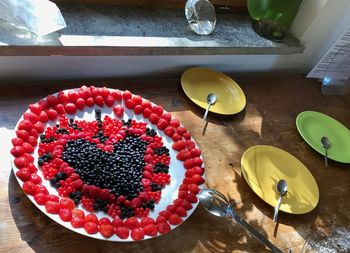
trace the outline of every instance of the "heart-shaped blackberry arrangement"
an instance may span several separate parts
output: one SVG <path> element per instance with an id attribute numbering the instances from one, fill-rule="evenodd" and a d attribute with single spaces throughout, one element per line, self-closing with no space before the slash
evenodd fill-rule
<path id="1" fill-rule="evenodd" d="M 97 238 L 116 241 L 145 239 L 162 234 L 168 233 L 190 215 L 198 203 L 196 195 L 204 181 L 201 154 L 188 131 L 174 118 L 160 106 L 155 105 L 128 91 L 83 86 L 79 89 L 64 91 L 51 95 L 35 104 L 31 104 L 17 125 L 16 136 L 12 141 L 14 146 L 12 151 L 15 174 L 24 191 L 37 207 L 59 223 L 77 232 Z M 86 114 L 95 116 L 86 118 Z"/>

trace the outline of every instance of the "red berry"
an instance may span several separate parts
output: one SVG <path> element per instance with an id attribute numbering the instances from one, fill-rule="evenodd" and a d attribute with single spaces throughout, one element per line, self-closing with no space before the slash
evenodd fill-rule
<path id="1" fill-rule="evenodd" d="M 29 137 L 29 135 L 28 131 L 24 130 L 16 130 L 16 134 L 18 138 L 22 139 L 23 141 L 27 141 Z"/>
<path id="2" fill-rule="evenodd" d="M 37 115 L 39 115 L 42 110 L 42 107 L 37 103 L 35 104 L 30 104 L 29 107 L 30 111 Z"/>
<path id="3" fill-rule="evenodd" d="M 94 105 L 94 99 L 92 97 L 88 97 L 85 101 L 86 106 L 91 107 Z"/>
<path id="4" fill-rule="evenodd" d="M 48 109 L 49 107 L 46 100 L 42 99 L 43 100 L 38 101 L 38 103 L 42 108 L 44 110 Z"/>
<path id="5" fill-rule="evenodd" d="M 72 216 L 74 217 L 78 217 L 84 219 L 85 215 L 84 211 L 80 210 L 81 209 L 73 209 L 72 212 Z"/>
<path id="6" fill-rule="evenodd" d="M 111 225 L 103 225 L 105 224 L 101 225 L 100 224 L 99 231 L 103 237 L 104 236 L 106 238 L 108 238 L 114 235 L 114 227 Z"/>
<path id="7" fill-rule="evenodd" d="M 156 236 L 157 234 L 157 228 L 155 224 L 150 224 L 146 225 L 144 228 L 143 226 L 143 230 L 145 234 L 145 235 L 152 236 Z"/>
<path id="8" fill-rule="evenodd" d="M 114 103 L 114 99 L 110 94 L 105 100 L 105 104 L 109 107 L 111 107 Z"/>
<path id="9" fill-rule="evenodd" d="M 188 150 L 186 149 L 184 149 L 180 151 L 179 152 L 176 157 L 178 160 L 183 161 L 188 160 L 186 159 L 190 158 L 190 154 Z"/>
<path id="10" fill-rule="evenodd" d="M 201 166 L 203 164 L 203 160 L 202 159 L 198 157 L 194 157 L 193 160 L 194 167 L 195 166 Z"/>
<path id="11" fill-rule="evenodd" d="M 135 104 L 133 100 L 131 99 L 129 99 L 125 101 L 125 106 L 129 109 L 131 109 L 135 107 Z"/>
<path id="12" fill-rule="evenodd" d="M 32 129 L 30 132 L 30 136 L 33 136 L 34 138 L 38 138 L 39 135 L 37 130 L 36 129 Z"/>
<path id="13" fill-rule="evenodd" d="M 178 120 L 174 118 L 172 120 L 171 118 L 170 124 L 172 127 L 177 128 L 179 125 L 180 127 L 180 123 L 179 120 Z"/>
<path id="14" fill-rule="evenodd" d="M 159 215 L 156 220 L 156 224 L 167 222 L 167 219 L 163 216 Z"/>
<path id="15" fill-rule="evenodd" d="M 32 128 L 33 127 L 33 123 L 30 121 L 26 119 L 23 120 L 19 123 L 18 128 L 20 130 L 25 130 L 29 132 Z"/>
<path id="16" fill-rule="evenodd" d="M 83 218 L 79 217 L 75 217 L 73 216 L 71 220 L 71 223 L 72 227 L 77 228 L 81 228 L 84 226 L 84 222 L 85 223 Z"/>
<path id="17" fill-rule="evenodd" d="M 174 150 L 179 151 L 186 148 L 186 142 L 181 140 L 176 142 L 172 145 L 172 147 Z"/>
<path id="18" fill-rule="evenodd" d="M 48 95 L 50 96 L 46 96 L 48 97 L 46 98 L 48 106 L 53 107 L 57 105 L 58 103 L 58 101 L 57 97 L 53 95 Z"/>
<path id="19" fill-rule="evenodd" d="M 57 96 L 58 100 L 61 104 L 64 104 L 68 102 L 68 100 L 69 102 L 68 95 L 62 91 L 60 91 Z"/>
<path id="20" fill-rule="evenodd" d="M 128 90 L 126 90 L 124 91 L 122 96 L 124 101 L 125 101 L 132 98 L 132 93 Z"/>
<path id="21" fill-rule="evenodd" d="M 188 214 L 187 213 L 184 207 L 180 206 L 178 207 L 177 207 L 175 212 L 177 212 L 175 213 L 182 217 L 184 217 Z"/>
<path id="22" fill-rule="evenodd" d="M 101 107 L 103 107 L 104 103 L 104 100 L 102 96 L 98 95 L 99 96 L 96 96 L 94 100 L 95 104 L 96 104 Z"/>
<path id="23" fill-rule="evenodd" d="M 75 204 L 73 200 L 69 198 L 65 197 L 60 200 L 60 204 L 62 208 L 66 208 L 72 210 L 75 208 Z"/>
<path id="24" fill-rule="evenodd" d="M 165 110 L 161 117 L 167 121 L 169 124 L 170 122 L 172 117 L 170 113 L 169 112 L 165 112 Z"/>
<path id="25" fill-rule="evenodd" d="M 191 139 L 191 135 L 188 131 L 186 132 L 182 135 L 184 139 L 185 138 L 186 140 L 190 140 Z"/>
<path id="26" fill-rule="evenodd" d="M 145 111 L 146 108 L 151 109 L 152 109 L 152 105 L 150 101 L 148 100 L 143 100 L 141 106 L 142 104 L 142 106 Z"/>
<path id="27" fill-rule="evenodd" d="M 172 225 L 177 225 L 181 223 L 182 222 L 182 218 L 177 214 L 172 214 L 169 218 L 169 223 Z"/>
<path id="28" fill-rule="evenodd" d="M 188 184 L 189 191 L 194 194 L 198 194 L 200 192 L 200 188 L 195 184 L 190 184 L 189 186 Z"/>
<path id="29" fill-rule="evenodd" d="M 150 122 L 154 124 L 157 124 L 160 118 L 157 114 L 153 113 L 149 116 L 149 118 Z"/>
<path id="30" fill-rule="evenodd" d="M 23 168 L 21 169 L 16 172 L 16 176 L 24 182 L 25 182 L 29 180 L 30 180 L 31 176 L 31 174 L 28 168 Z"/>
<path id="31" fill-rule="evenodd" d="M 44 205 L 46 203 L 47 199 L 47 195 L 43 193 L 36 193 L 34 196 L 34 200 L 40 205 Z"/>
<path id="32" fill-rule="evenodd" d="M 38 115 L 35 114 L 31 112 L 26 112 L 23 114 L 23 118 L 27 120 L 28 120 L 34 124 L 39 121 L 39 119 Z"/>
<path id="33" fill-rule="evenodd" d="M 77 99 L 75 103 L 76 107 L 80 110 L 83 110 L 85 106 L 85 101 L 84 99 L 80 97 L 80 98 Z"/>
<path id="34" fill-rule="evenodd" d="M 68 94 L 68 98 L 70 102 L 75 103 L 75 102 L 79 97 L 79 93 L 76 91 L 69 91 Z"/>
<path id="35" fill-rule="evenodd" d="M 159 211 L 159 215 L 163 216 L 168 219 L 170 216 L 171 214 L 172 213 L 167 210 L 165 210 L 160 212 Z"/>
<path id="36" fill-rule="evenodd" d="M 178 197 L 181 199 L 186 199 L 188 195 L 188 192 L 186 191 L 180 190 L 178 193 Z"/>
<path id="37" fill-rule="evenodd" d="M 164 222 L 160 223 L 157 224 L 157 229 L 160 234 L 168 234 L 171 230 L 170 225 L 168 223 Z"/>
<path id="38" fill-rule="evenodd" d="M 22 146 L 22 145 L 24 141 L 20 138 L 13 138 L 12 140 L 12 144 L 15 146 Z"/>
<path id="39" fill-rule="evenodd" d="M 186 200 L 187 200 L 191 203 L 196 203 L 197 202 L 197 198 L 195 194 L 191 193 L 190 192 L 187 196 Z"/>
<path id="40" fill-rule="evenodd" d="M 85 231 L 89 234 L 96 234 L 98 231 L 98 227 L 96 223 L 90 222 L 85 222 L 84 226 L 83 227 Z"/>
<path id="41" fill-rule="evenodd" d="M 48 121 L 49 119 L 47 113 L 45 111 L 41 111 L 39 115 L 39 120 L 43 123 L 49 122 Z"/>
<path id="42" fill-rule="evenodd" d="M 126 227 L 130 229 L 139 228 L 140 226 L 138 219 L 135 217 L 131 217 L 127 219 L 126 219 L 124 223 Z"/>
<path id="43" fill-rule="evenodd" d="M 75 114 L 76 112 L 76 105 L 72 103 L 67 103 L 65 106 L 65 110 L 67 114 Z"/>
<path id="44" fill-rule="evenodd" d="M 124 108 L 120 105 L 117 105 L 113 107 L 113 112 L 114 112 L 116 116 L 121 117 L 122 117 L 124 112 Z"/>
<path id="45" fill-rule="evenodd" d="M 34 148 L 33 147 L 30 143 L 26 142 L 24 142 L 22 146 L 24 150 L 25 153 L 30 153 L 34 152 Z M 28 139 L 29 141 L 29 138 Z"/>
<path id="46" fill-rule="evenodd" d="M 140 228 L 135 228 L 131 231 L 131 235 L 132 239 L 136 241 L 141 240 L 143 239 L 145 234 L 144 235 L 144 231 Z"/>
<path id="47" fill-rule="evenodd" d="M 48 195 L 48 191 L 46 187 L 44 185 L 40 184 L 37 184 L 33 187 L 35 194 L 38 193 L 42 193 L 46 195 Z"/>
<path id="48" fill-rule="evenodd" d="M 120 101 L 122 98 L 122 96 L 121 91 L 117 90 L 113 90 L 112 92 L 111 90 L 111 96 L 115 99 Z"/>
<path id="49" fill-rule="evenodd" d="M 59 203 L 57 202 L 53 202 L 55 201 L 48 200 L 45 204 L 45 208 L 47 212 L 53 214 L 57 214 L 59 213 L 61 208 Z"/>
<path id="50" fill-rule="evenodd" d="M 143 111 L 143 117 L 146 118 L 150 117 L 150 116 L 152 113 L 151 109 L 147 108 L 146 107 Z"/>
<path id="51" fill-rule="evenodd" d="M 112 224 L 114 227 L 123 226 L 124 226 L 124 223 L 122 219 L 118 217 L 117 217 L 113 219 Z"/>
<path id="52" fill-rule="evenodd" d="M 35 184 L 31 181 L 30 180 L 25 182 L 24 182 L 23 186 L 23 190 L 26 194 L 33 195 L 35 194 L 34 188 Z"/>
<path id="53" fill-rule="evenodd" d="M 160 118 L 157 124 L 157 126 L 160 130 L 164 130 L 168 125 L 168 123 L 165 119 L 161 118 Z"/>
<path id="54" fill-rule="evenodd" d="M 134 110 L 135 114 L 139 114 L 142 113 L 143 109 L 141 105 L 136 105 L 134 108 Z"/>
<path id="55" fill-rule="evenodd" d="M 146 217 L 142 218 L 142 219 L 140 223 L 140 225 L 142 228 L 149 224 L 153 224 L 156 222 L 150 217 Z"/>
<path id="56" fill-rule="evenodd" d="M 48 200 L 55 202 L 59 203 L 57 202 L 59 202 L 59 197 L 55 195 L 51 194 L 48 195 Z"/>
<path id="57" fill-rule="evenodd" d="M 22 156 L 25 151 L 23 147 L 21 146 L 16 146 L 12 148 L 10 152 L 11 152 L 11 153 L 14 157 L 18 157 Z"/>
<path id="58" fill-rule="evenodd" d="M 194 148 L 190 150 L 190 155 L 192 158 L 197 157 L 199 157 L 201 154 L 201 150 L 197 148 Z"/>
<path id="59" fill-rule="evenodd" d="M 104 217 L 100 219 L 98 224 L 101 225 L 112 225 L 111 221 L 108 219 L 110 218 Z"/>
<path id="60" fill-rule="evenodd" d="M 55 106 L 55 109 L 57 113 L 63 115 L 61 114 L 65 114 L 65 108 L 63 104 L 59 104 Z"/>
<path id="61" fill-rule="evenodd" d="M 158 115 L 158 116 L 162 116 L 164 110 L 162 106 L 158 105 L 155 106 L 154 105 L 152 109 L 153 113 L 154 113 Z"/>
<path id="62" fill-rule="evenodd" d="M 180 126 L 176 128 L 176 130 L 179 135 L 182 135 L 188 130 L 184 127 Z"/>
<path id="63" fill-rule="evenodd" d="M 108 88 L 104 87 L 101 89 L 101 95 L 103 98 L 107 98 L 110 94 L 110 92 Z"/>
<path id="64" fill-rule="evenodd" d="M 59 214 L 59 218 L 60 216 L 61 220 L 66 222 L 71 221 L 72 217 L 72 214 L 71 209 L 66 208 L 62 208 L 61 210 L 60 208 Z"/>
<path id="65" fill-rule="evenodd" d="M 129 229 L 123 226 L 119 226 L 115 228 L 115 233 L 119 238 L 123 239 L 127 239 L 129 236 Z"/>
<path id="66" fill-rule="evenodd" d="M 138 95 L 134 95 L 132 98 L 133 102 L 134 100 L 135 105 L 141 105 L 142 103 L 142 97 Z"/>
<path id="67" fill-rule="evenodd" d="M 36 123 L 35 123 L 33 127 L 34 127 L 34 129 L 39 133 L 43 133 L 45 129 L 45 128 L 44 124 L 42 122 L 38 122 Z"/>
<path id="68" fill-rule="evenodd" d="M 54 121 L 55 119 L 56 121 L 57 115 L 57 111 L 51 108 L 52 109 L 48 109 L 46 112 L 49 119 L 50 120 Z"/>
<path id="69" fill-rule="evenodd" d="M 198 185 L 203 184 L 205 181 L 200 175 L 196 174 L 192 177 L 193 182 Z"/>
<path id="70" fill-rule="evenodd" d="M 34 184 L 39 184 L 43 181 L 42 180 L 40 176 L 36 174 L 32 174 L 31 177 L 30 181 L 31 180 Z"/>
<path id="71" fill-rule="evenodd" d="M 172 139 L 175 143 L 177 141 L 182 140 L 182 138 L 179 134 L 175 133 L 172 135 Z"/>
<path id="72" fill-rule="evenodd" d="M 196 146 L 196 144 L 191 140 L 187 140 L 186 142 L 186 146 L 188 150 L 194 149 Z"/>
<path id="73" fill-rule="evenodd" d="M 164 131 L 164 132 L 167 136 L 172 137 L 172 136 L 175 132 L 175 129 L 173 127 L 169 126 L 165 128 Z"/>
<path id="74" fill-rule="evenodd" d="M 96 215 L 94 214 L 87 214 L 89 215 L 85 216 L 84 221 L 87 222 L 91 222 L 97 224 L 98 224 L 98 220 Z"/>

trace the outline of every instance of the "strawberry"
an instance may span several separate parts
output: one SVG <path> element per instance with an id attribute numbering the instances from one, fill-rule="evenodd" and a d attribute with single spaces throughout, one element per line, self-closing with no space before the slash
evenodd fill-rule
<path id="1" fill-rule="evenodd" d="M 181 217 L 177 214 L 172 214 L 169 218 L 169 223 L 172 225 L 177 225 L 181 223 L 183 221 Z"/>
<path id="2" fill-rule="evenodd" d="M 202 159 L 198 157 L 194 157 L 193 160 L 194 166 L 201 166 L 203 164 L 203 160 Z"/>
<path id="3" fill-rule="evenodd" d="M 101 226 L 100 224 L 99 231 L 103 237 L 108 238 L 114 235 L 114 227 L 112 225 L 108 225 L 102 224 Z"/>
<path id="4" fill-rule="evenodd" d="M 188 185 L 184 184 L 181 184 L 179 188 L 179 190 L 181 190 L 188 191 L 189 187 L 188 189 Z"/>
<path id="5" fill-rule="evenodd" d="M 203 184 L 205 181 L 200 175 L 196 174 L 192 177 L 193 182 L 198 185 Z"/>
<path id="6" fill-rule="evenodd" d="M 173 201 L 174 205 L 179 206 L 183 206 L 184 200 L 185 199 L 178 199 L 180 198 L 176 199 Z"/>
<path id="7" fill-rule="evenodd" d="M 184 127 L 180 126 L 176 128 L 176 132 L 180 135 L 182 135 L 188 130 Z"/>
<path id="8" fill-rule="evenodd" d="M 38 101 L 38 103 L 42 108 L 44 110 L 48 109 L 49 107 L 46 100 L 42 99 L 43 100 Z"/>
<path id="9" fill-rule="evenodd" d="M 22 146 L 24 150 L 25 153 L 32 153 L 34 152 L 34 148 L 33 147 L 30 143 L 26 142 L 24 142 Z M 29 136 L 28 139 L 29 141 Z"/>
<path id="10" fill-rule="evenodd" d="M 24 182 L 23 186 L 21 187 L 23 187 L 23 191 L 27 194 L 31 195 L 35 194 L 34 188 L 35 184 L 32 181 L 28 180 L 29 181 Z"/>
<path id="11" fill-rule="evenodd" d="M 77 228 L 81 228 L 85 225 L 83 224 L 85 223 L 83 218 L 75 216 L 73 216 L 71 220 L 71 223 L 72 227 Z"/>
<path id="12" fill-rule="evenodd" d="M 183 206 L 185 210 L 189 210 L 192 209 L 192 204 L 186 200 L 184 200 L 182 204 L 182 206 Z"/>
<path id="13" fill-rule="evenodd" d="M 124 226 L 123 220 L 121 218 L 117 217 L 113 219 L 112 224 L 114 227 L 123 226 Z"/>
<path id="14" fill-rule="evenodd" d="M 149 116 L 149 118 L 150 122 L 154 124 L 157 124 L 160 118 L 157 114 L 153 113 Z"/>
<path id="15" fill-rule="evenodd" d="M 163 216 L 168 219 L 170 217 L 171 213 L 170 211 L 166 210 L 159 212 L 159 215 Z"/>
<path id="16" fill-rule="evenodd" d="M 91 222 L 97 224 L 98 224 L 98 219 L 96 215 L 95 214 L 91 214 L 91 213 L 87 215 L 86 215 L 84 219 L 85 222 L 88 223 L 86 222 Z"/>
<path id="17" fill-rule="evenodd" d="M 83 227 L 85 231 L 89 234 L 96 234 L 98 231 L 98 227 L 96 223 L 90 222 L 85 222 L 84 226 Z"/>
<path id="18" fill-rule="evenodd" d="M 31 137 L 32 135 L 34 138 L 38 138 L 39 135 L 37 130 L 33 128 L 29 133 Z M 36 124 L 38 124 L 37 122 Z"/>
<path id="19" fill-rule="evenodd" d="M 191 139 L 191 135 L 188 131 L 186 132 L 183 134 L 182 133 L 183 138 L 187 139 L 185 140 L 190 140 Z"/>
<path id="20" fill-rule="evenodd" d="M 187 160 L 190 156 L 190 154 L 188 150 L 186 149 L 184 149 L 180 151 L 179 152 L 176 157 L 178 160 L 183 161 Z"/>
<path id="21" fill-rule="evenodd" d="M 129 229 L 123 226 L 119 226 L 115 228 L 115 233 L 119 238 L 123 239 L 127 239 L 129 236 Z"/>
<path id="22" fill-rule="evenodd" d="M 77 109 L 82 110 L 84 109 L 85 105 L 85 101 L 84 99 L 80 97 L 80 98 L 77 99 L 75 103 L 75 104 L 77 108 Z"/>
<path id="23" fill-rule="evenodd" d="M 75 104 L 73 103 L 68 103 L 64 105 L 65 109 L 65 110 L 67 114 L 74 114 L 76 113 L 76 109 L 77 109 Z"/>
<path id="24" fill-rule="evenodd" d="M 100 95 L 101 95 L 101 88 L 96 87 L 92 86 L 90 88 L 91 95 L 94 99 L 95 98 Z"/>
<path id="25" fill-rule="evenodd" d="M 124 101 L 125 101 L 132 98 L 132 94 L 129 90 L 125 90 L 122 95 Z"/>
<path id="26" fill-rule="evenodd" d="M 55 202 L 59 203 L 57 202 L 59 202 L 59 197 L 55 195 L 51 194 L 48 195 L 48 200 Z"/>
<path id="27" fill-rule="evenodd" d="M 79 97 L 79 93 L 77 91 L 73 90 L 74 91 L 69 91 L 68 94 L 68 98 L 70 102 L 75 103 L 76 101 Z"/>
<path id="28" fill-rule="evenodd" d="M 25 151 L 23 147 L 21 146 L 16 146 L 12 148 L 10 152 L 14 157 L 19 157 L 23 155 Z"/>
<path id="29" fill-rule="evenodd" d="M 62 104 L 68 103 L 69 101 L 68 95 L 62 91 L 60 91 L 57 96 L 58 101 Z"/>
<path id="30" fill-rule="evenodd" d="M 61 208 L 59 212 L 59 216 L 61 219 L 61 220 L 66 222 L 71 221 L 72 217 L 72 213 L 71 209 L 65 208 Z"/>
<path id="31" fill-rule="evenodd" d="M 168 223 L 164 222 L 160 223 L 157 224 L 157 229 L 160 234 L 168 234 L 171 230 L 170 225 Z"/>
<path id="32" fill-rule="evenodd" d="M 182 150 L 186 148 L 186 142 L 181 140 L 176 142 L 172 145 L 172 147 L 173 149 L 177 151 L 178 151 Z"/>
<path id="33" fill-rule="evenodd" d="M 121 117 L 123 116 L 124 110 L 123 106 L 119 105 L 117 105 L 113 107 L 113 112 L 114 112 L 116 116 Z"/>
<path id="34" fill-rule="evenodd" d="M 22 145 L 24 141 L 20 138 L 14 138 L 11 140 L 13 145 L 16 146 L 22 146 Z"/>
<path id="35" fill-rule="evenodd" d="M 141 105 L 143 108 L 143 110 L 147 109 L 145 108 L 152 109 L 152 105 L 150 101 L 148 100 L 143 100 Z"/>
<path id="36" fill-rule="evenodd" d="M 176 206 L 174 205 L 168 205 L 166 209 L 170 212 L 173 213 L 176 211 Z"/>
<path id="37" fill-rule="evenodd" d="M 151 109 L 147 108 L 146 107 L 143 111 L 143 117 L 146 118 L 150 117 L 150 116 L 152 113 Z"/>
<path id="38" fill-rule="evenodd" d="M 44 205 L 46 203 L 47 199 L 47 195 L 43 193 L 36 193 L 34 196 L 34 200 L 40 205 Z"/>
<path id="39" fill-rule="evenodd" d="M 189 186 L 188 184 L 189 191 L 194 194 L 198 194 L 200 192 L 200 188 L 195 184 L 190 184 Z"/>
<path id="40" fill-rule="evenodd" d="M 23 120 L 19 123 L 18 128 L 20 130 L 25 130 L 29 132 L 32 128 L 33 127 L 33 123 L 30 121 L 26 119 Z"/>
<path id="41" fill-rule="evenodd" d="M 199 157 L 201 154 L 201 150 L 197 148 L 194 148 L 190 150 L 190 155 L 192 158 L 197 157 Z"/>
<path id="42" fill-rule="evenodd" d="M 194 149 L 196 146 L 196 144 L 191 140 L 187 140 L 186 142 L 186 146 L 188 150 Z"/>
<path id="43" fill-rule="evenodd" d="M 165 119 L 161 118 L 160 118 L 157 124 L 157 126 L 160 130 L 164 130 L 168 125 L 168 123 Z"/>
<path id="44" fill-rule="evenodd" d="M 106 99 L 107 98 L 110 96 L 110 92 L 108 88 L 104 87 L 101 89 L 101 96 Z"/>
<path id="45" fill-rule="evenodd" d="M 165 128 L 164 131 L 164 132 L 167 136 L 172 137 L 172 136 L 175 132 L 175 129 L 173 127 L 169 126 Z"/>
<path id="46" fill-rule="evenodd" d="M 78 217 L 82 219 L 84 219 L 85 215 L 84 211 L 83 211 L 79 209 L 73 209 L 72 212 L 72 216 L 74 217 Z"/>
<path id="47" fill-rule="evenodd" d="M 42 110 L 42 107 L 37 103 L 35 104 L 30 104 L 29 107 L 30 111 L 35 114 L 38 115 L 39 115 Z"/>
<path id="48" fill-rule="evenodd" d="M 179 120 L 178 120 L 174 118 L 172 120 L 171 118 L 170 125 L 175 128 L 176 128 L 180 126 L 180 124 Z"/>
<path id="49" fill-rule="evenodd" d="M 188 192 L 186 191 L 179 191 L 178 194 L 178 198 L 182 199 L 186 199 L 188 195 Z"/>
<path id="50" fill-rule="evenodd" d="M 30 180 L 35 184 L 39 184 L 43 181 L 42 180 L 40 176 L 36 174 L 32 174 Z"/>
<path id="51" fill-rule="evenodd" d="M 158 116 L 162 116 L 164 110 L 162 106 L 158 105 L 155 106 L 154 105 L 152 109 L 153 113 L 154 113 L 158 115 Z"/>
<path id="52" fill-rule="evenodd" d="M 46 112 L 49 119 L 50 120 L 54 121 L 55 119 L 56 121 L 57 115 L 57 111 L 51 108 L 46 111 Z"/>
<path id="53" fill-rule="evenodd" d="M 57 113 L 63 115 L 61 114 L 65 114 L 65 108 L 63 104 L 57 104 L 54 109 L 55 109 Z"/>
<path id="54" fill-rule="evenodd" d="M 34 127 L 34 128 L 37 132 L 38 133 L 43 133 L 45 129 L 45 127 L 43 123 L 42 122 L 39 122 L 35 123 L 33 127 Z M 57 113 L 56 114 L 57 116 Z"/>
<path id="55" fill-rule="evenodd" d="M 204 169 L 202 167 L 196 166 L 194 167 L 193 168 L 194 174 L 196 174 L 203 175 L 204 173 Z"/>
<path id="56" fill-rule="evenodd" d="M 163 216 L 159 215 L 156 220 L 156 224 L 167 222 L 167 219 Z"/>
<path id="57" fill-rule="evenodd" d="M 195 194 L 191 193 L 190 192 L 187 196 L 186 200 L 187 200 L 191 203 L 196 203 L 197 202 L 197 198 Z"/>
<path id="58" fill-rule="evenodd" d="M 106 97 L 105 100 L 105 104 L 109 107 L 111 107 L 114 103 L 114 98 L 110 95 Z"/>
<path id="59" fill-rule="evenodd" d="M 38 115 L 35 114 L 31 112 L 26 112 L 23 114 L 23 118 L 30 121 L 30 123 L 31 121 L 33 125 L 34 124 L 39 121 L 39 119 Z"/>
<path id="60" fill-rule="evenodd" d="M 39 118 L 40 122 L 44 123 L 48 122 L 49 119 L 47 113 L 45 111 L 41 111 L 39 115 Z"/>
<path id="61" fill-rule="evenodd" d="M 18 138 L 22 139 L 23 141 L 27 141 L 29 137 L 29 135 L 28 131 L 24 130 L 16 130 L 16 134 Z"/>
<path id="62" fill-rule="evenodd" d="M 131 217 L 127 219 L 126 219 L 124 223 L 127 228 L 132 229 L 139 228 L 140 226 L 138 219 L 135 217 Z"/>
<path id="63" fill-rule="evenodd" d="M 175 213 L 182 217 L 184 217 L 188 214 L 187 213 L 184 207 L 180 206 L 176 208 Z"/>
<path id="64" fill-rule="evenodd" d="M 142 228 L 146 226 L 146 225 L 153 224 L 156 222 L 151 218 L 149 217 L 146 217 L 142 218 L 142 219 L 140 223 L 140 227 L 142 227 Z"/>
<path id="65" fill-rule="evenodd" d="M 188 159 L 184 161 L 184 167 L 187 169 L 189 169 L 193 167 L 194 166 L 193 161 L 193 159 Z"/>
<path id="66" fill-rule="evenodd" d="M 28 168 L 23 168 L 21 169 L 16 172 L 16 176 L 24 182 L 25 182 L 29 180 L 30 180 L 31 176 L 31 174 Z"/>
<path id="67" fill-rule="evenodd" d="M 120 90 L 115 90 L 111 91 L 111 96 L 115 99 L 120 101 L 122 99 L 122 95 Z"/>
<path id="68" fill-rule="evenodd" d="M 167 123 L 170 123 L 172 117 L 170 113 L 169 112 L 165 112 L 165 110 L 161 117 L 167 121 Z"/>
<path id="69" fill-rule="evenodd" d="M 84 86 L 83 86 L 79 89 L 78 93 L 80 97 L 81 98 L 86 99 L 90 97 L 91 97 L 91 93 L 88 87 Z"/>
<path id="70" fill-rule="evenodd" d="M 143 109 L 141 105 L 136 105 L 134 108 L 134 110 L 135 114 L 139 114 L 142 113 Z"/>
<path id="71" fill-rule="evenodd" d="M 95 104 L 96 104 L 101 107 L 103 107 L 104 103 L 104 100 L 102 96 L 99 95 L 95 97 L 94 100 Z"/>
<path id="72" fill-rule="evenodd" d="M 48 200 L 45 204 L 45 208 L 47 212 L 53 214 L 57 214 L 59 213 L 61 208 L 59 203 L 57 202 L 53 202 L 55 201 Z"/>
<path id="73" fill-rule="evenodd" d="M 155 224 L 150 224 L 146 225 L 143 229 L 143 230 L 145 234 L 145 235 L 152 236 L 156 236 L 157 234 L 157 228 Z"/>
<path id="74" fill-rule="evenodd" d="M 131 231 L 131 235 L 132 239 L 136 241 L 141 240 L 143 239 L 145 234 L 144 231 L 140 228 L 135 228 Z"/>
<path id="75" fill-rule="evenodd" d="M 179 134 L 175 133 L 172 135 L 172 139 L 175 143 L 176 142 L 182 139 L 182 138 Z"/>
<path id="76" fill-rule="evenodd" d="M 62 208 L 66 208 L 72 210 L 75 208 L 75 204 L 73 200 L 69 198 L 65 197 L 63 197 L 62 199 L 61 197 L 60 204 Z"/>
<path id="77" fill-rule="evenodd" d="M 53 107 L 57 105 L 58 104 L 58 100 L 56 96 L 52 95 L 48 95 L 50 96 L 47 96 L 46 100 L 49 107 Z"/>
<path id="78" fill-rule="evenodd" d="M 100 219 L 98 223 L 100 226 L 103 225 L 112 225 L 112 224 L 109 218 L 105 217 L 104 217 Z"/>
<path id="79" fill-rule="evenodd" d="M 194 174 L 195 175 L 196 174 L 193 168 L 189 168 L 189 170 L 188 168 L 185 174 L 185 178 L 186 177 L 192 178 Z"/>
<path id="80" fill-rule="evenodd" d="M 129 109 L 131 109 L 135 107 L 135 102 L 131 99 L 129 99 L 125 101 L 125 106 Z"/>
<path id="81" fill-rule="evenodd" d="M 94 99 L 92 97 L 88 97 L 85 101 L 86 106 L 91 107 L 94 105 Z"/>
<path id="82" fill-rule="evenodd" d="M 138 95 L 134 95 L 132 98 L 133 102 L 134 100 L 135 105 L 141 105 L 142 103 L 142 97 Z"/>

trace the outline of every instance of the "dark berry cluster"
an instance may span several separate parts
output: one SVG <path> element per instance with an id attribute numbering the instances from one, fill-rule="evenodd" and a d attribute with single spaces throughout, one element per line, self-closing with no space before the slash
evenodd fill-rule
<path id="1" fill-rule="evenodd" d="M 151 129 L 147 127 L 146 130 L 146 134 L 149 136 L 153 137 L 157 135 L 156 131 L 153 129 Z"/>
<path id="2" fill-rule="evenodd" d="M 159 156 L 164 155 L 162 154 L 169 155 L 169 149 L 164 146 L 161 146 L 163 147 L 153 149 L 154 154 L 158 155 Z"/>
<path id="3" fill-rule="evenodd" d="M 38 158 L 38 163 L 39 165 L 43 165 L 43 164 L 51 159 L 52 159 L 52 154 L 50 153 L 46 153 L 48 154 L 44 154 Z"/>
<path id="4" fill-rule="evenodd" d="M 166 175 L 169 171 L 169 166 L 159 162 L 155 164 L 154 168 L 154 172 L 157 173 L 166 173 Z"/>
<path id="5" fill-rule="evenodd" d="M 56 138 L 52 137 L 46 138 L 44 134 L 41 134 L 40 137 L 40 141 L 43 143 L 48 143 L 58 140 Z"/>
<path id="6" fill-rule="evenodd" d="M 80 201 L 82 197 L 82 193 L 79 191 L 73 191 L 75 192 L 71 192 L 69 195 L 69 197 L 73 200 L 76 205 L 79 204 Z"/>
<path id="7" fill-rule="evenodd" d="M 60 186 L 59 181 L 61 180 L 65 180 L 67 177 L 66 173 L 62 172 L 58 172 L 55 176 L 50 179 L 50 183 L 53 187 L 58 188 Z"/>

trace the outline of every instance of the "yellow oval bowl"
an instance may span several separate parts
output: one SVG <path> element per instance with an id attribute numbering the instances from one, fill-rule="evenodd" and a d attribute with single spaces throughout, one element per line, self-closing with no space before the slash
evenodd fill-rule
<path id="1" fill-rule="evenodd" d="M 287 152 L 276 147 L 263 145 L 257 145 L 259 146 L 254 146 L 245 151 L 242 157 L 241 162 L 242 171 L 245 179 L 253 191 L 262 199 L 271 206 L 276 206 L 279 195 L 276 189 L 276 185 L 280 179 L 285 179 L 288 185 L 287 194 L 283 196 L 280 210 L 292 214 L 302 214 L 307 213 L 314 209 L 317 205 L 319 200 L 319 190 L 316 181 L 306 166 L 293 156 Z"/>
<path id="2" fill-rule="evenodd" d="M 196 104 L 205 110 L 207 106 L 207 94 L 212 93 L 216 94 L 217 99 L 216 103 L 210 107 L 209 111 L 224 115 L 230 115 L 238 113 L 243 110 L 246 104 L 246 98 L 244 93 L 238 84 L 228 76 L 224 74 L 208 68 L 197 67 L 188 69 L 184 72 L 181 78 L 181 85 L 186 95 Z"/>

